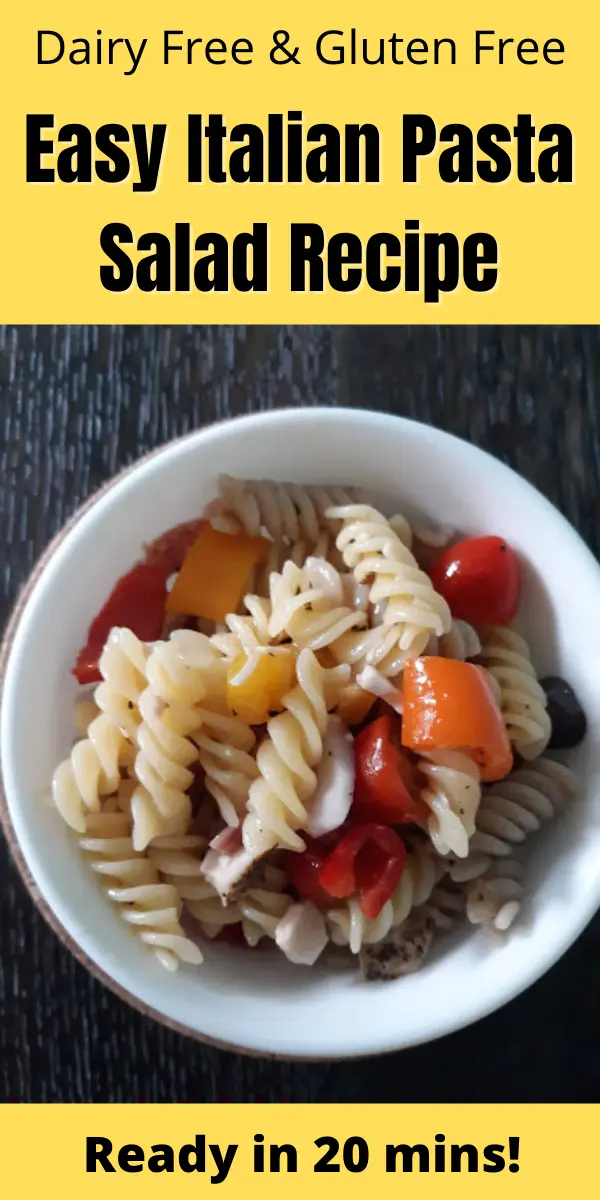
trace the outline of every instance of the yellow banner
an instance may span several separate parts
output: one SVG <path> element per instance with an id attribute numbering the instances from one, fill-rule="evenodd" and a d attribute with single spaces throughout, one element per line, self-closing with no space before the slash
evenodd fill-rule
<path id="1" fill-rule="evenodd" d="M 360 1196 L 375 1188 L 379 1196 L 396 1196 L 406 1189 L 421 1196 L 473 1197 L 539 1195 L 549 1198 L 575 1194 L 593 1176 L 595 1136 L 598 1114 L 595 1107 L 494 1105 L 450 1106 L 337 1105 L 88 1106 L 5 1107 L 1 1112 L 3 1139 L 3 1184 L 7 1195 L 33 1195 L 51 1188 L 66 1196 L 193 1195 L 198 1187 L 233 1196 L 305 1195 L 308 1184 L 311 1196 Z"/>
<path id="2" fill-rule="evenodd" d="M 164 6 L 140 0 L 103 0 L 92 9 L 73 0 L 4 5 L 0 51 L 4 146 L 2 191 L 0 320 L 6 322 L 511 322 L 596 322 L 600 317 L 596 276 L 600 260 L 596 230 L 600 176 L 596 121 L 600 11 L 596 5 L 514 0 L 482 8 L 478 0 L 427 0 L 413 8 L 385 2 L 307 0 L 294 8 L 269 1 L 198 6 L 195 0 Z"/>

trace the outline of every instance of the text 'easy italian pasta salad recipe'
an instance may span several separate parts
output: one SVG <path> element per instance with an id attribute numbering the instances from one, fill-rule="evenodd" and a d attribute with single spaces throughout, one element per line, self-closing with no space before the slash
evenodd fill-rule
<path id="1" fill-rule="evenodd" d="M 461 540 L 427 522 L 383 515 L 350 489 L 243 481 L 221 477 L 218 496 L 199 519 L 169 531 L 144 549 L 139 561 L 117 583 L 92 625 L 73 672 L 84 690 L 75 714 L 81 737 L 53 776 L 53 800 L 118 914 L 166 968 L 201 963 L 207 938 L 253 946 L 270 941 L 293 963 L 311 967 L 322 956 L 355 955 L 368 980 L 392 979 L 420 967 L 433 941 L 462 919 L 492 931 L 506 931 L 518 915 L 525 884 L 522 843 L 576 795 L 576 780 L 569 768 L 545 751 L 572 747 L 585 736 L 585 717 L 569 684 L 556 676 L 538 682 L 527 643 L 513 627 L 520 605 L 521 573 L 518 557 L 503 539 L 488 534 Z"/>

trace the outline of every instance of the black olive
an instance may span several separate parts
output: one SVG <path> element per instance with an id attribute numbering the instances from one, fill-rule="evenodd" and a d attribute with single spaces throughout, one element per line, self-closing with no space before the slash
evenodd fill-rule
<path id="1" fill-rule="evenodd" d="M 550 676 L 540 681 L 547 697 L 548 711 L 552 726 L 552 732 L 549 744 L 549 748 L 562 749 L 576 746 L 583 740 L 587 729 L 587 718 L 573 689 L 566 681 L 559 677 Z"/>

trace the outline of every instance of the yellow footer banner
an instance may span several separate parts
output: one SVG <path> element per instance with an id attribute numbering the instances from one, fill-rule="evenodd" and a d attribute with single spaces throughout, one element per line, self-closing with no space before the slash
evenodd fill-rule
<path id="1" fill-rule="evenodd" d="M 144 1194 L 193 1195 L 196 1188 L 217 1188 L 231 1196 L 304 1195 L 308 1186 L 311 1197 L 359 1195 L 375 1186 L 378 1195 L 396 1196 L 403 1188 L 423 1196 L 542 1195 L 546 1198 L 575 1194 L 594 1170 L 598 1111 L 594 1106 L 456 1105 L 99 1105 L 5 1107 L 1 1112 L 4 1191 L 7 1196 L 30 1195 L 60 1181 L 61 1196 L 107 1195 L 121 1197 Z"/>

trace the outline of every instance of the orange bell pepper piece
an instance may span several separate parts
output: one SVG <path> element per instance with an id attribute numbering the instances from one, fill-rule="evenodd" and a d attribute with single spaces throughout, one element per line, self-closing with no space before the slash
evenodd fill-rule
<path id="1" fill-rule="evenodd" d="M 491 685 L 483 668 L 471 663 L 431 656 L 426 656 L 408 663 L 403 673 L 403 689 L 404 705 L 402 735 L 403 745 L 418 753 L 444 749 L 462 751 L 470 756 L 479 768 L 482 781 L 491 782 L 504 778 L 513 767 L 513 755 L 505 725 Z"/>
<path id="2" fill-rule="evenodd" d="M 202 527 L 198 536 L 188 551 L 167 600 L 167 611 L 222 622 L 227 614 L 237 610 L 252 569 L 266 558 L 270 544 L 266 539 L 241 533 L 232 534 L 218 531 L 207 521 Z"/>

